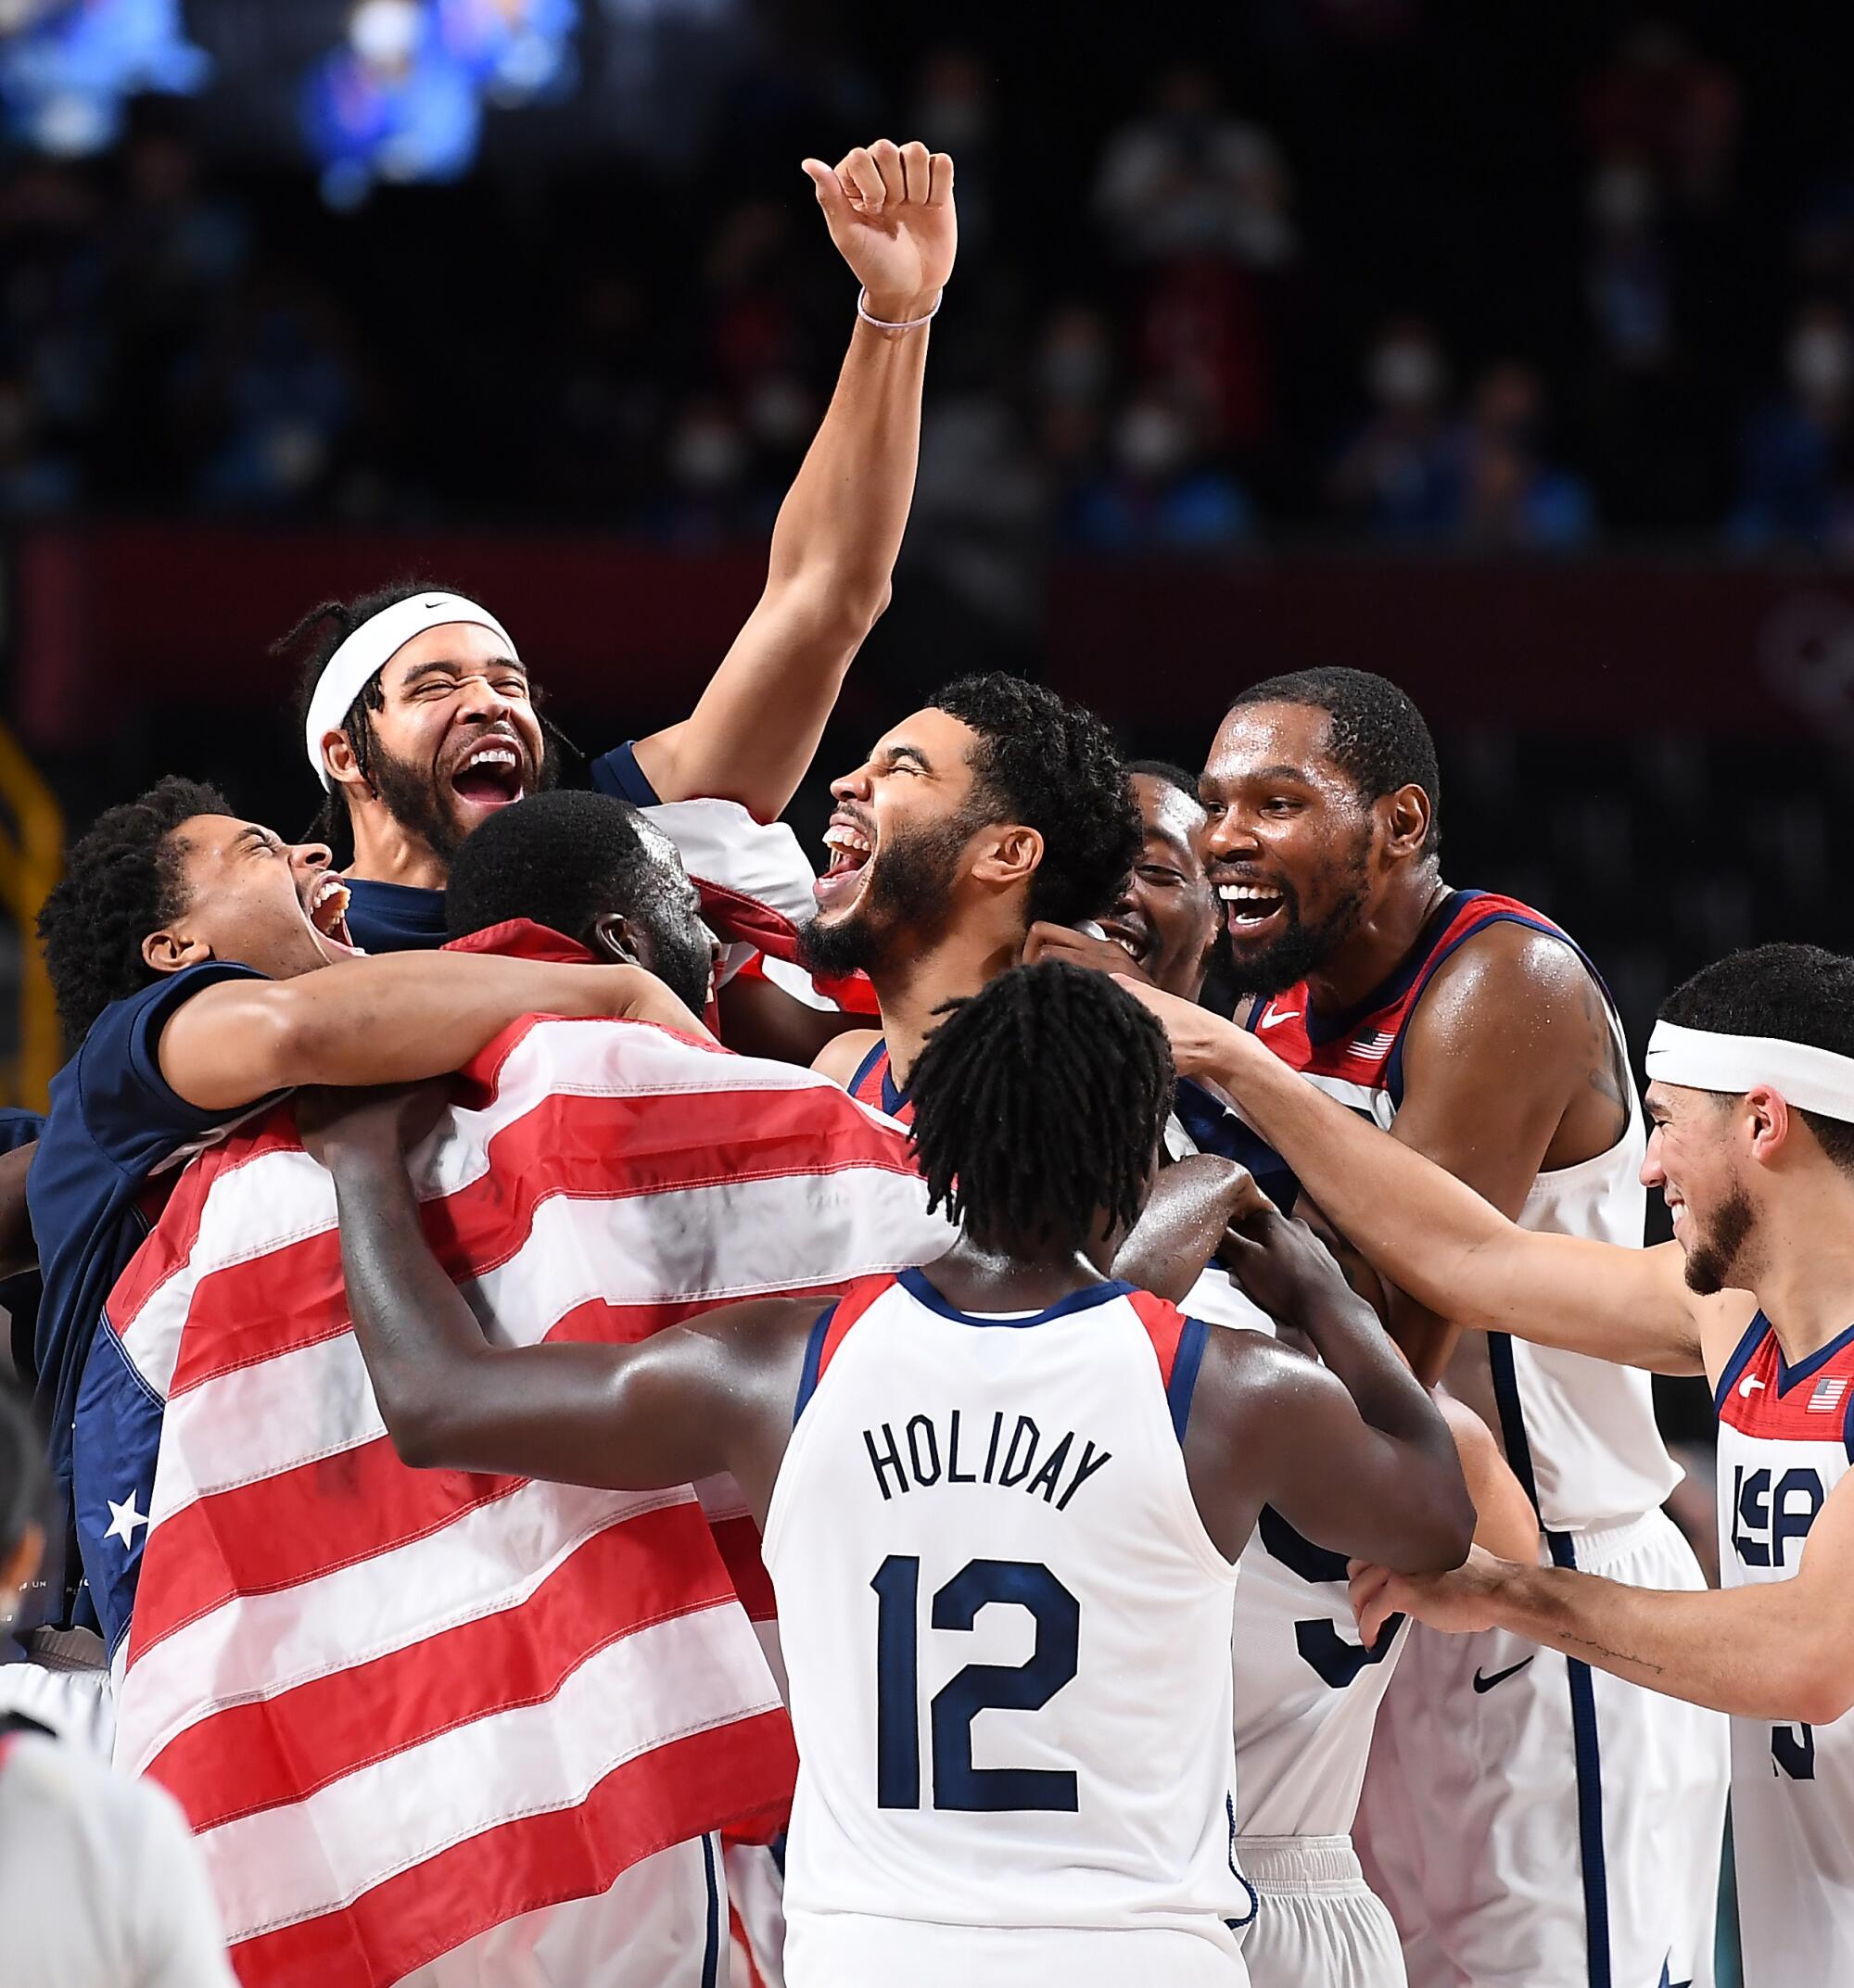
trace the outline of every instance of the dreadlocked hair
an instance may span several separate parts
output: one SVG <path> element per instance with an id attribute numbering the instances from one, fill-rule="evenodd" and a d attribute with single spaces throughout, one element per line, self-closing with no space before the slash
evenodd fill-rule
<path id="1" fill-rule="evenodd" d="M 311 703 L 325 666 L 342 643 L 362 625 L 386 609 L 417 594 L 457 593 L 468 598 L 467 590 L 420 576 L 395 581 L 347 601 L 328 600 L 312 608 L 270 647 L 271 655 L 297 666 L 295 711 L 298 737 L 306 724 Z M 371 715 L 384 709 L 383 665 L 366 682 L 344 715 L 341 726 L 363 780 L 369 778 L 376 740 Z M 352 826 L 340 787 L 330 786 L 304 840 L 327 844 L 337 868 L 353 860 Z M 579 748 L 541 713 L 544 692 L 530 678 L 529 698 L 545 735 L 581 759 Z"/>
<path id="2" fill-rule="evenodd" d="M 73 1052 L 105 1007 L 151 983 L 158 977 L 143 957 L 143 942 L 184 910 L 187 897 L 182 855 L 174 831 L 194 816 L 232 814 L 230 804 L 215 788 L 171 775 L 133 801 L 102 813 L 68 853 L 65 875 L 48 894 L 36 926 L 68 1045 Z"/>
<path id="3" fill-rule="evenodd" d="M 1119 1226 L 1130 1227 L 1139 1213 L 1175 1081 L 1169 1045 L 1154 1017 L 1106 975 L 1054 961 L 1010 969 L 971 998 L 948 1003 L 910 1072 L 914 1149 L 930 1192 L 930 1209 L 941 1206 L 979 1247 L 1066 1257 L 1084 1247 L 1103 1210 Z"/>

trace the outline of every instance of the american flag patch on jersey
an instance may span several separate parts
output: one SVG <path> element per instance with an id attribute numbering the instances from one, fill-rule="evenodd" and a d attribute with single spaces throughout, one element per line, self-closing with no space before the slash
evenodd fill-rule
<path id="1" fill-rule="evenodd" d="M 1836 1409 L 1841 1403 L 1848 1384 L 1847 1376 L 1835 1375 L 1823 1377 L 1817 1382 L 1807 1406 L 1809 1412 L 1828 1412 Z"/>
<path id="2" fill-rule="evenodd" d="M 1365 1032 L 1353 1040 L 1349 1054 L 1367 1057 L 1379 1057 L 1389 1053 L 1396 1040 L 1396 1032 L 1393 1029 Z"/>

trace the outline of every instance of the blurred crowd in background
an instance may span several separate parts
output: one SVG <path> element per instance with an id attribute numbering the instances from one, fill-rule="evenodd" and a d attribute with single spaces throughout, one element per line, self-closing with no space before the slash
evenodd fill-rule
<path id="1" fill-rule="evenodd" d="M 0 0 L 0 87 L 11 147 L 0 190 L 0 516 L 186 513 L 367 524 L 587 521 L 690 546 L 764 534 L 828 392 L 850 300 L 806 207 L 798 158 L 880 128 L 956 155 L 965 239 L 958 288 L 938 326 L 917 528 L 1111 554 L 1304 540 L 1565 553 L 1599 543 L 1675 538 L 1741 551 L 1854 551 L 1854 92 L 1811 10 L 1478 9 L 1416 0 L 1270 0 L 1202 23 L 1188 52 L 1169 33 L 1128 38 L 1125 10 L 962 9 L 878 24 L 826 0 L 310 0 L 264 42 L 233 0 Z M 133 47 L 87 113 L 45 92 L 46 48 L 111 22 Z M 265 144 L 239 91 L 260 62 L 282 108 Z"/>

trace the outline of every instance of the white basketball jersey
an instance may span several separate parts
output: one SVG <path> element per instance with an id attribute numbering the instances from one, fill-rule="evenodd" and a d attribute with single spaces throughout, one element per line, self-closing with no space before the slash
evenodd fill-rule
<path id="1" fill-rule="evenodd" d="M 1854 1714 L 1827 1726 L 1773 1725 L 1732 1719 L 1732 1808 L 1746 1988 L 1793 1988 L 1854 1982 Z M 1848 1471 L 1854 1431 L 1854 1327 L 1792 1369 L 1761 1312 L 1754 1321 L 1718 1384 L 1718 1492 L 1722 1587 L 1731 1589 L 1794 1578 L 1812 1521 Z"/>
<path id="2" fill-rule="evenodd" d="M 1649 1374 L 1581 1355 L 1534 1347 L 1505 1334 L 1464 1333 L 1446 1379 L 1451 1392 L 1479 1411 L 1499 1435 L 1510 1464 L 1530 1493 L 1548 1531 L 1569 1533 L 1618 1527 L 1660 1506 L 1682 1478 L 1657 1429 Z M 1492 923 L 1516 923 L 1560 940 L 1584 956 L 1557 927 L 1517 901 L 1477 892 L 1455 892 L 1441 902 L 1411 954 L 1386 985 L 1341 1018 L 1311 1013 L 1305 982 L 1254 1006 L 1247 1023 L 1273 1051 L 1328 1094 L 1390 1129 L 1402 1100 L 1403 1035 L 1430 978 L 1456 948 Z M 1581 1164 L 1539 1175 L 1517 1218 L 1524 1228 L 1640 1247 L 1644 1235 L 1645 1192 L 1639 1180 L 1646 1135 L 1637 1098 L 1628 1086 L 1629 1126 L 1615 1146 Z M 1627 1066 L 1627 1037 L 1605 995 L 1611 1032 Z"/>
<path id="3" fill-rule="evenodd" d="M 1236 1573 L 1204 1531 L 1179 1448 L 1206 1331 L 1149 1294 L 1103 1283 L 1031 1316 L 965 1315 L 951 1308 L 918 1270 L 856 1284 L 812 1334 L 794 1430 L 771 1498 L 763 1548 L 777 1596 L 801 1766 L 788 1847 L 786 1906 L 795 1943 L 841 1915 L 908 1925 L 1197 1934 L 1186 1951 L 1240 1969 L 1231 1928 L 1254 1911 L 1235 1861 L 1229 1644 Z"/>
<path id="4" fill-rule="evenodd" d="M 1233 1636 L 1233 1699 L 1238 1774 L 1236 1804 L 1238 1836 L 1346 1836 L 1353 1825 L 1379 1706 L 1407 1639 L 1405 1617 L 1394 1616 L 1369 1651 L 1362 1646 L 1349 1600 L 1344 1555 L 1317 1547 L 1267 1507 L 1240 1558 Z M 1276 1334 L 1273 1320 L 1213 1265 L 1185 1299 L 1187 1313 L 1221 1326 Z"/>

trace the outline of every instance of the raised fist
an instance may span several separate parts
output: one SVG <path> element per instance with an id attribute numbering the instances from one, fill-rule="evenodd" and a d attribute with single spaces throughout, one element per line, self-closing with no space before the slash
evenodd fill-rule
<path id="1" fill-rule="evenodd" d="M 867 293 L 867 310 L 871 316 L 890 323 L 907 323 L 929 312 L 952 270 L 957 249 L 957 219 L 953 196 L 954 164 L 946 153 L 931 153 L 918 141 L 899 146 L 886 139 L 850 151 L 834 169 L 812 158 L 802 168 L 812 181 L 833 241 Z"/>

